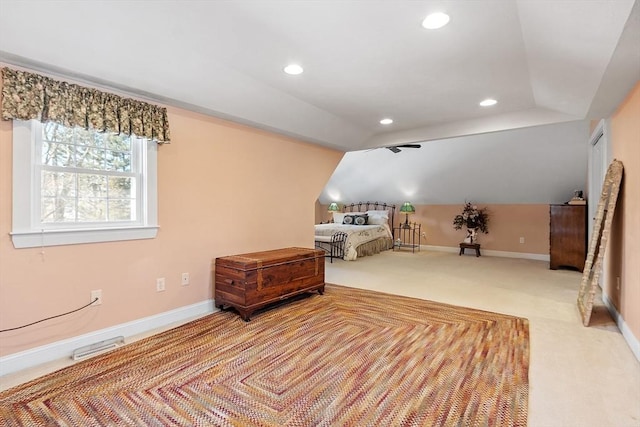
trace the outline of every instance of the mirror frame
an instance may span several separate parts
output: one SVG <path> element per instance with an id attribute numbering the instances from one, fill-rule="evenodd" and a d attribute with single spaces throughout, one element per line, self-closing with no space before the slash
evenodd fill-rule
<path id="1" fill-rule="evenodd" d="M 623 163 L 615 158 L 609 166 L 605 177 L 593 227 L 593 231 L 584 268 L 577 302 L 584 327 L 589 325 L 595 297 L 599 283 L 605 251 L 610 233 L 621 182 L 623 174 Z"/>

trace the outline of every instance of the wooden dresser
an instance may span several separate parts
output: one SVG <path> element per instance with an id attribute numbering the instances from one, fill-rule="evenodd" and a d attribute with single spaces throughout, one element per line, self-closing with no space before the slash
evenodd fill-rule
<path id="1" fill-rule="evenodd" d="M 557 269 L 560 267 L 570 267 L 582 271 L 585 263 L 587 247 L 586 205 L 575 205 L 555 204 L 550 206 L 550 269 Z"/>
<path id="2" fill-rule="evenodd" d="M 291 247 L 283 249 L 251 253 L 215 258 L 215 305 L 223 310 L 226 306 L 235 308 L 247 322 L 254 311 L 267 305 L 298 294 L 316 290 L 322 295 L 325 284 L 324 250 Z"/>

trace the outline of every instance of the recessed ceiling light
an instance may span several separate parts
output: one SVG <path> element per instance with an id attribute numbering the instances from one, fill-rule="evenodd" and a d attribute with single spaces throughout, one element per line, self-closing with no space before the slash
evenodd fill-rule
<path id="1" fill-rule="evenodd" d="M 422 23 L 422 26 L 427 29 L 438 29 L 443 27 L 449 22 L 450 18 L 447 14 L 441 12 L 437 12 L 428 15 Z"/>
<path id="2" fill-rule="evenodd" d="M 485 99 L 478 104 L 481 106 L 486 107 L 495 105 L 498 102 L 494 99 Z"/>
<path id="3" fill-rule="evenodd" d="M 384 125 L 388 125 L 393 123 L 393 120 L 389 118 L 385 118 L 381 120 L 380 119 L 380 123 Z"/>
<path id="4" fill-rule="evenodd" d="M 300 74 L 304 71 L 302 67 L 300 65 L 296 64 L 290 64 L 284 68 L 284 71 L 288 74 L 292 75 L 296 75 Z"/>

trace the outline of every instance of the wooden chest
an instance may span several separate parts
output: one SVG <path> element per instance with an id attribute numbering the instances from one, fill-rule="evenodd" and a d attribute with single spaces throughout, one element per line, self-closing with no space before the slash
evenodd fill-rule
<path id="1" fill-rule="evenodd" d="M 221 308 L 234 307 L 245 321 L 249 320 L 251 315 L 254 311 L 267 305 L 295 295 L 310 291 L 317 291 L 322 295 L 325 283 L 324 254 L 323 250 L 291 247 L 282 249 L 243 254 L 216 258 L 215 263 L 215 306 Z"/>

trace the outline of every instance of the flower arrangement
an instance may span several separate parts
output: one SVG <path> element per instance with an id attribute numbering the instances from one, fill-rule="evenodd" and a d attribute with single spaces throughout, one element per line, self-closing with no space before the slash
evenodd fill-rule
<path id="1" fill-rule="evenodd" d="M 473 230 L 477 230 L 483 233 L 488 233 L 488 213 L 486 208 L 478 209 L 476 205 L 472 205 L 470 202 L 466 202 L 463 209 L 462 213 L 454 217 L 453 224 L 455 229 L 458 230 L 464 227 Z"/>

